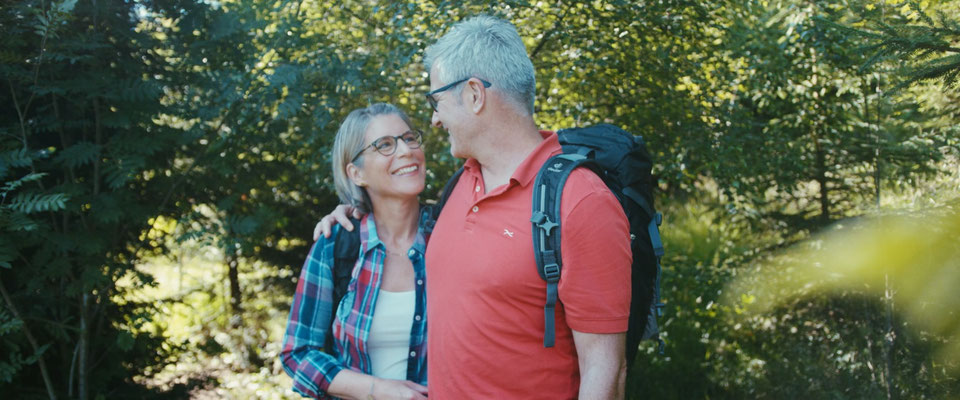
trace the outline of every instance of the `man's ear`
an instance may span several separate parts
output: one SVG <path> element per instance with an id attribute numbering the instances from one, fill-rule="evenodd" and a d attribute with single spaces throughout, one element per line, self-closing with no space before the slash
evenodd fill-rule
<path id="1" fill-rule="evenodd" d="M 476 78 L 472 78 L 467 81 L 467 86 L 469 95 L 468 99 L 471 110 L 475 113 L 482 111 L 485 106 L 488 97 L 486 93 L 486 89 L 481 81 Z"/>
<path id="2" fill-rule="evenodd" d="M 357 186 L 361 187 L 365 187 L 366 185 L 365 179 L 363 179 L 363 171 L 352 163 L 351 163 L 346 166 L 346 173 L 348 178 Z"/>

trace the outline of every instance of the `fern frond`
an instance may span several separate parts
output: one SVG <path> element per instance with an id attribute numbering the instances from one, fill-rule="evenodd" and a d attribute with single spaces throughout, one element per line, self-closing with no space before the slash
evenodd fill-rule
<path id="1" fill-rule="evenodd" d="M 10 243 L 5 239 L 0 239 L 0 267 L 9 269 L 12 268 L 11 262 L 17 258 L 18 252 L 16 248 Z"/>
<path id="2" fill-rule="evenodd" d="M 107 182 L 110 188 L 117 189 L 123 186 L 133 178 L 135 174 L 143 169 L 146 165 L 146 161 L 142 156 L 136 155 L 130 155 L 125 158 L 117 160 L 107 166 L 105 173 Z"/>
<path id="3" fill-rule="evenodd" d="M 76 168 L 94 161 L 100 153 L 101 146 L 88 142 L 79 142 L 58 152 L 53 161 L 69 168 Z"/>
<path id="4" fill-rule="evenodd" d="M 10 150 L 0 153 L 0 177 L 5 176 L 9 168 L 17 168 L 30 166 L 34 158 L 26 147 L 14 150 Z"/>
<path id="5" fill-rule="evenodd" d="M 3 226 L 6 231 L 14 232 L 19 231 L 33 231 L 38 228 L 38 224 L 27 215 L 4 208 L 0 210 L 0 226 Z"/>
<path id="6" fill-rule="evenodd" d="M 19 329 L 22 325 L 22 321 L 12 316 L 4 307 L 0 307 L 0 336 L 8 334 Z"/>
<path id="7" fill-rule="evenodd" d="M 302 110 L 304 100 L 302 94 L 297 91 L 292 90 L 278 106 L 277 120 L 286 120 L 293 117 Z"/>
<path id="8" fill-rule="evenodd" d="M 69 198 L 68 196 L 62 193 L 50 194 L 26 193 L 21 193 L 14 197 L 12 201 L 8 207 L 13 210 L 28 214 L 39 212 L 56 211 L 64 209 Z"/>
<path id="9" fill-rule="evenodd" d="M 31 173 L 17 180 L 7 182 L 0 191 L 0 195 L 5 195 L 20 187 L 25 183 L 36 181 L 43 177 L 47 175 L 46 173 Z"/>

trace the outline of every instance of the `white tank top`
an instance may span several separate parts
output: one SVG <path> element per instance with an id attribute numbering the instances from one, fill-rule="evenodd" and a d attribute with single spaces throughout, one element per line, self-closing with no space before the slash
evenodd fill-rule
<path id="1" fill-rule="evenodd" d="M 367 342 L 368 353 L 371 361 L 372 374 L 380 378 L 406 380 L 408 355 L 410 344 L 410 338 L 415 308 L 416 295 L 414 290 L 402 292 L 392 292 L 380 290 L 378 296 Z"/>

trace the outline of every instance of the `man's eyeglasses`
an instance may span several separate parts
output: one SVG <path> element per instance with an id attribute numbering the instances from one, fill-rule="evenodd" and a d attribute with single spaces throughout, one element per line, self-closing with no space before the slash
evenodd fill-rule
<path id="1" fill-rule="evenodd" d="M 420 147 L 422 143 L 422 133 L 418 130 L 409 130 L 398 136 L 384 136 L 375 140 L 369 145 L 360 150 L 350 161 L 353 162 L 365 151 L 370 148 L 374 148 L 379 153 L 385 156 L 390 156 L 396 152 L 398 145 L 398 140 L 402 140 L 409 149 L 416 149 Z"/>
<path id="2" fill-rule="evenodd" d="M 438 101 L 434 97 L 434 95 L 450 89 L 451 88 L 472 78 L 469 77 L 454 82 L 429 92 L 425 95 L 429 104 L 434 111 L 437 111 Z M 482 79 L 479 79 L 482 83 L 485 88 L 489 88 L 491 85 L 491 83 Z"/>

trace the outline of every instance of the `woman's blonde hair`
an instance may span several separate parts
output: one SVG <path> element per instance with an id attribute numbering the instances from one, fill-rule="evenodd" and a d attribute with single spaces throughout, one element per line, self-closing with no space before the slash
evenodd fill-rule
<path id="1" fill-rule="evenodd" d="M 365 135 L 371 121 L 376 117 L 382 115 L 397 115 L 407 124 L 408 128 L 413 129 L 413 125 L 406 114 L 394 105 L 385 103 L 376 103 L 364 108 L 356 109 L 349 113 L 340 126 L 336 135 L 332 151 L 332 165 L 335 187 L 341 203 L 350 205 L 366 213 L 372 212 L 372 205 L 366 189 L 355 185 L 347 175 L 346 168 L 351 162 L 358 167 L 362 167 L 364 158 L 368 151 L 359 156 L 355 162 L 351 160 L 359 151 L 369 144 L 365 143 Z"/>

